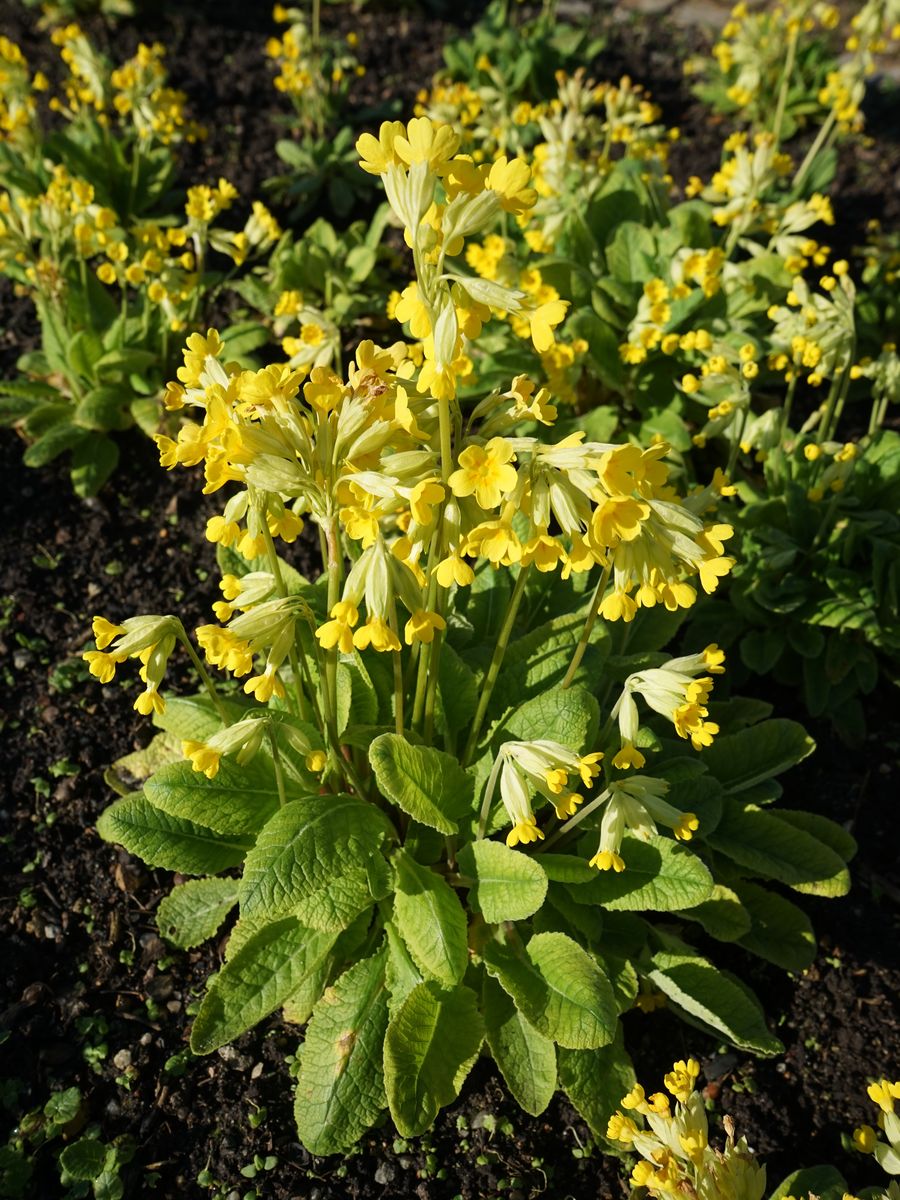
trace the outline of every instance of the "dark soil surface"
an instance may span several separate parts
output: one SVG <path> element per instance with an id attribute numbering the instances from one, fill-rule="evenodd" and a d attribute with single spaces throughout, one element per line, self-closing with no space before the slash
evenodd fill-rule
<path id="1" fill-rule="evenodd" d="M 59 1089 L 78 1085 L 85 1100 L 69 1138 L 96 1122 L 104 1141 L 127 1138 L 136 1154 L 124 1173 L 126 1197 L 264 1196 L 273 1200 L 366 1198 L 386 1200 L 554 1196 L 583 1200 L 628 1194 L 618 1163 L 597 1153 L 583 1122 L 561 1096 L 537 1120 L 520 1113 L 487 1062 L 480 1064 L 428 1137 L 402 1142 L 387 1121 L 344 1161 L 314 1159 L 299 1146 L 293 1126 L 291 1060 L 299 1035 L 276 1017 L 207 1060 L 185 1054 L 192 1009 L 220 958 L 220 946 L 174 953 L 157 936 L 153 912 L 173 881 L 99 840 L 94 824 L 111 797 L 102 772 L 118 757 L 146 743 L 152 733 L 125 690 L 95 685 L 80 662 L 92 615 L 177 611 L 188 624 L 205 620 L 215 592 L 214 554 L 202 531 L 214 501 L 202 497 L 191 473 L 167 474 L 158 467 L 153 445 L 131 434 L 123 446 L 123 466 L 98 499 L 84 503 L 73 497 L 63 465 L 30 472 L 21 463 L 21 442 L 10 432 L 0 434 L 0 667 L 3 671 L 0 836 L 4 875 L 0 911 L 4 942 L 0 1013 L 10 1036 L 0 1043 L 0 1103 L 8 1129 Z M 700 1056 L 714 1113 L 730 1112 L 751 1144 L 767 1156 L 771 1185 L 796 1166 L 834 1161 L 854 1190 L 877 1181 L 871 1162 L 842 1152 L 840 1135 L 873 1115 L 864 1091 L 868 1078 L 900 1064 L 900 878 L 896 858 L 897 754 L 900 730 L 886 693 L 871 702 L 869 741 L 851 754 L 819 728 L 820 751 L 786 778 L 784 805 L 828 813 L 860 840 L 853 893 L 845 901 L 804 901 L 821 938 L 815 965 L 797 979 L 757 962 L 714 956 L 754 985 L 787 1049 L 782 1058 L 761 1061 L 721 1047 L 662 1012 L 628 1015 L 625 1032 L 641 1079 L 655 1088 L 675 1057 Z M 212 134 L 187 166 L 190 178 L 228 174 L 249 197 L 274 168 L 270 116 L 281 110 L 262 52 L 269 6 L 232 3 L 172 6 L 139 26 L 122 25 L 113 37 L 117 56 L 144 36 L 166 40 L 175 84 L 186 89 Z M 414 94 L 436 66 L 446 25 L 392 10 L 353 17 L 369 72 L 365 105 Z M 690 140 L 707 127 L 680 80 L 672 39 L 657 26 L 617 26 L 594 77 L 626 71 L 651 88 Z M 11 374 L 15 357 L 36 337 L 33 316 L 0 280 L 0 370 Z M 890 146 L 882 158 L 848 155 L 848 187 L 891 214 Z M 43 66 L 33 14 L 0 0 L 0 27 Z M 26 1197 L 58 1197 L 57 1142 L 36 1151 Z M 691 159 L 675 157 L 676 177 L 709 170 L 720 138 L 706 131 Z M 797 716 L 795 698 L 779 696 L 778 712 Z M 275 1163 L 252 1178 L 255 1157 Z M 301 568 L 307 553 L 302 543 L 293 549 Z M 326 9 L 330 21 L 351 19 Z"/>

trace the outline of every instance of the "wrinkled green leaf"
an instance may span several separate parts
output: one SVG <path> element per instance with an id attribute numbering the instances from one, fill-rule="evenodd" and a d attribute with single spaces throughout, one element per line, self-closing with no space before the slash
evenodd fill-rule
<path id="1" fill-rule="evenodd" d="M 402 1005 L 391 1017 L 384 1043 L 384 1070 L 386 1091 L 391 1114 L 402 1136 L 417 1136 L 430 1126 L 441 1107 L 454 1101 L 477 1056 L 484 1037 L 484 1026 L 475 995 L 463 985 L 446 992 L 430 981 L 414 987 Z"/>
<path id="2" fill-rule="evenodd" d="M 385 980 L 386 949 L 350 967 L 326 990 L 313 1011 L 301 1051 L 294 1112 L 301 1141 L 313 1154 L 335 1154 L 351 1146 L 375 1120 L 387 1103 L 382 1062 L 384 1037 L 388 1021 L 387 990 Z"/>
<path id="3" fill-rule="evenodd" d="M 215 874 L 241 863 L 252 844 L 252 839 L 233 836 L 226 837 L 188 820 L 172 816 L 154 807 L 141 793 L 119 799 L 105 810 L 97 823 L 97 831 L 104 840 L 120 844 L 149 865 L 191 875 Z"/>
<path id="4" fill-rule="evenodd" d="M 250 936 L 240 949 L 211 981 L 194 1023 L 191 1034 L 191 1049 L 196 1054 L 206 1054 L 232 1041 L 281 1006 L 306 976 L 329 951 L 335 940 L 334 935 L 306 929 L 295 918 L 286 918 L 266 925 Z"/>
<path id="5" fill-rule="evenodd" d="M 483 993 L 483 1010 L 488 1044 L 495 1061 L 510 1091 L 520 1107 L 533 1116 L 545 1111 L 556 1089 L 557 1081 L 556 1052 L 553 1042 L 541 1034 L 527 1021 L 501 986 L 489 976 L 485 975 Z"/>
<path id="6" fill-rule="evenodd" d="M 238 880 L 228 878 L 209 878 L 189 881 L 178 886 L 160 902 L 156 913 L 157 926 L 163 938 L 182 949 L 190 949 L 214 936 L 237 901 L 238 895 Z"/>

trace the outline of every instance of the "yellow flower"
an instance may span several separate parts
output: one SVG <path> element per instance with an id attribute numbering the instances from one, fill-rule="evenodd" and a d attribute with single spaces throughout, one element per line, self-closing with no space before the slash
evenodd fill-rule
<path id="1" fill-rule="evenodd" d="M 614 766 L 618 769 L 627 769 L 633 767 L 639 769 L 644 768 L 646 761 L 645 756 L 628 741 L 625 744 L 614 757 L 612 761 Z"/>
<path id="2" fill-rule="evenodd" d="M 393 142 L 393 150 L 400 160 L 408 165 L 427 163 L 432 170 L 437 171 L 452 158 L 459 146 L 460 136 L 448 125 L 435 126 L 428 117 L 416 117 L 408 122 L 404 136 L 402 132 L 395 136 Z"/>
<path id="3" fill-rule="evenodd" d="M 343 395 L 343 384 L 340 378 L 327 366 L 317 366 L 312 369 L 309 382 L 304 385 L 304 396 L 307 402 L 322 413 L 328 413 L 338 405 Z"/>
<path id="4" fill-rule="evenodd" d="M 553 329 L 561 323 L 565 317 L 570 302 L 557 299 L 549 301 L 524 314 L 527 318 L 534 347 L 538 353 L 546 353 L 554 344 L 555 340 Z"/>
<path id="5" fill-rule="evenodd" d="M 379 175 L 385 174 L 389 166 L 399 164 L 400 160 L 394 147 L 395 139 L 404 132 L 404 125 L 398 121 L 386 121 L 381 124 L 377 138 L 368 132 L 362 134 L 357 141 L 356 148 L 360 156 L 360 167 L 369 174 Z"/>
<path id="6" fill-rule="evenodd" d="M 470 586 L 474 580 L 474 572 L 472 568 L 457 552 L 440 561 L 435 568 L 435 574 L 439 585 L 444 588 L 449 589 L 454 583 L 458 586 Z"/>
<path id="7" fill-rule="evenodd" d="M 116 666 L 123 661 L 123 657 L 95 650 L 85 652 L 81 657 L 87 662 L 90 673 L 103 684 L 111 682 L 115 675 Z"/>
<path id="8" fill-rule="evenodd" d="M 666 1074 L 663 1081 L 666 1088 L 681 1104 L 686 1104 L 693 1090 L 700 1071 L 699 1063 L 693 1059 L 675 1061 L 671 1072 Z"/>
<path id="9" fill-rule="evenodd" d="M 183 740 L 182 745 L 182 752 L 186 758 L 190 760 L 194 771 L 202 773 L 209 779 L 213 779 L 218 772 L 221 758 L 221 751 L 202 742 L 193 740 Z"/>
<path id="10" fill-rule="evenodd" d="M 260 703 L 267 703 L 274 695 L 282 699 L 286 691 L 274 671 L 267 668 L 262 675 L 250 678 L 244 683 L 244 693 L 253 694 Z"/>
<path id="11" fill-rule="evenodd" d="M 162 714 L 165 710 L 165 702 L 162 696 L 158 692 L 155 687 L 149 687 L 143 692 L 139 696 L 132 707 L 142 715 L 149 716 L 152 714 Z"/>
<path id="12" fill-rule="evenodd" d="M 521 820 L 511 829 L 506 838 L 506 843 L 511 849 L 520 844 L 529 844 L 538 840 L 544 840 L 545 834 L 537 827 L 535 818 L 533 816 Z"/>
<path id="13" fill-rule="evenodd" d="M 123 626 L 115 625 L 104 618 L 96 615 L 92 622 L 92 630 L 98 650 L 103 650 L 117 637 L 127 631 Z"/>
<path id="14" fill-rule="evenodd" d="M 501 207 L 506 211 L 515 214 L 522 213 L 534 205 L 537 195 L 534 189 L 527 186 L 530 179 L 531 169 L 523 159 L 518 158 L 508 161 L 505 155 L 495 161 L 491 167 L 486 180 L 486 187 L 500 198 Z"/>
<path id="15" fill-rule="evenodd" d="M 616 873 L 622 873 L 625 869 L 625 865 L 624 861 L 619 854 L 608 850 L 600 851 L 589 861 L 589 865 L 600 870 L 612 870 Z"/>
<path id="16" fill-rule="evenodd" d="M 877 1136 L 874 1128 L 866 1124 L 854 1129 L 852 1137 L 854 1147 L 859 1151 L 863 1153 L 872 1153 L 877 1143 Z"/>
<path id="17" fill-rule="evenodd" d="M 615 546 L 619 541 L 631 541 L 640 535 L 642 521 L 646 520 L 650 513 L 649 506 L 627 496 L 616 496 L 608 499 L 593 512 L 591 524 L 591 532 L 596 544 L 601 547 Z"/>
<path id="18" fill-rule="evenodd" d="M 405 627 L 404 637 L 407 644 L 411 645 L 415 642 L 432 643 L 435 630 L 443 630 L 447 627 L 445 620 L 438 613 L 420 609 L 412 614 Z"/>
<path id="19" fill-rule="evenodd" d="M 332 608 L 330 613 L 332 620 L 325 623 L 317 629 L 315 635 L 324 649 L 328 650 L 338 647 L 341 653 L 350 654 L 353 649 L 353 627 L 357 624 L 359 617 L 358 609 L 348 601 L 338 601 Z"/>
<path id="20" fill-rule="evenodd" d="M 398 651 L 401 649 L 401 644 L 396 635 L 384 619 L 378 616 L 369 616 L 367 623 L 353 633 L 353 645 L 360 650 L 364 650 L 370 646 L 378 652 Z"/>
<path id="21" fill-rule="evenodd" d="M 441 503 L 445 498 L 445 490 L 441 484 L 433 480 L 421 480 L 413 489 L 410 498 L 410 507 L 413 518 L 418 525 L 425 526 L 430 525 L 434 519 L 433 506 Z"/>
<path id="22" fill-rule="evenodd" d="M 701 585 L 707 594 L 711 594 L 717 589 L 719 580 L 727 575 L 735 563 L 735 559 L 728 557 L 714 557 L 700 563 L 698 570 Z"/>
<path id="23" fill-rule="evenodd" d="M 509 462 L 515 457 L 512 447 L 503 438 L 495 437 L 490 440 L 485 447 L 469 446 L 459 456 L 459 468 L 450 475 L 448 482 L 454 495 L 463 498 L 473 495 L 481 508 L 490 509 L 498 507 L 504 494 L 510 492 L 515 486 L 517 477 L 515 468 Z"/>

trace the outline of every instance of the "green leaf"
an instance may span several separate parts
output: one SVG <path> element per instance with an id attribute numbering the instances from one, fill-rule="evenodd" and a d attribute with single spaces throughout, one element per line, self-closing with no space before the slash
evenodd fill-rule
<path id="1" fill-rule="evenodd" d="M 733 1045 L 765 1055 L 776 1054 L 783 1050 L 782 1043 L 769 1032 L 759 1003 L 746 988 L 676 939 L 666 937 L 665 944 L 672 947 L 658 950 L 652 957 L 648 978 L 675 1006 L 705 1029 L 710 1029 L 723 1036 Z"/>
<path id="2" fill-rule="evenodd" d="M 539 854 L 541 865 L 550 881 L 554 882 L 576 884 L 590 883 L 597 878 L 596 872 L 585 859 L 577 856 L 551 852 Z"/>
<path id="3" fill-rule="evenodd" d="M 542 1035 L 527 1021 L 501 986 L 486 973 L 484 980 L 482 1005 L 486 1029 L 486 1038 L 493 1057 L 512 1095 L 522 1109 L 534 1116 L 541 1114 L 549 1105 L 557 1086 L 556 1050 L 552 1041 Z"/>
<path id="4" fill-rule="evenodd" d="M 74 448 L 70 473 L 74 492 L 82 498 L 96 495 L 119 463 L 119 448 L 113 440 L 103 435 L 83 440 Z"/>
<path id="5" fill-rule="evenodd" d="M 222 720 L 209 697 L 201 694 L 192 696 L 167 696 L 165 712 L 153 716 L 154 725 L 182 740 L 206 741 L 222 728 Z M 229 721 L 236 721 L 247 715 L 246 707 L 224 699 L 222 704 Z"/>
<path id="6" fill-rule="evenodd" d="M 559 1049 L 559 1083 L 594 1134 L 607 1144 L 605 1137 L 609 1119 L 620 1106 L 622 1098 L 630 1092 L 636 1081 L 632 1062 L 624 1047 L 621 1025 L 612 1044 L 591 1050 Z"/>
<path id="7" fill-rule="evenodd" d="M 432 748 L 412 745 L 398 734 L 384 734 L 374 740 L 370 748 L 369 757 L 380 792 L 417 821 L 448 835 L 458 832 L 457 820 L 472 810 L 473 782 L 454 757 Z"/>
<path id="8" fill-rule="evenodd" d="M 387 1103 L 383 1069 L 383 1044 L 388 1021 L 388 1010 L 385 977 L 386 948 L 351 967 L 326 990 L 313 1012 L 301 1050 L 295 1105 L 295 1113 L 300 1139 L 310 1152 L 320 1155 L 333 1154 L 348 1148 L 371 1126 Z"/>
<path id="9" fill-rule="evenodd" d="M 786 719 L 774 718 L 731 734 L 719 737 L 704 751 L 703 760 L 709 772 L 717 778 L 723 786 L 726 794 L 735 794 L 781 773 L 807 757 L 815 749 L 815 742 L 798 723 Z"/>
<path id="10" fill-rule="evenodd" d="M 375 806 L 346 795 L 309 797 L 291 802 L 279 810 L 262 830 L 252 851 L 247 856 L 240 891 L 242 915 L 260 915 L 273 920 L 291 913 L 313 928 L 339 932 L 373 900 L 369 882 L 369 869 L 377 858 L 385 866 L 378 849 L 386 831 L 386 821 Z"/>
<path id="11" fill-rule="evenodd" d="M 692 851 L 669 838 L 656 836 L 646 842 L 630 836 L 623 839 L 621 854 L 626 866 L 623 872 L 604 871 L 596 872 L 591 882 L 571 887 L 571 895 L 578 903 L 597 904 L 614 911 L 654 911 L 663 912 L 690 909 L 708 899 L 713 890 L 713 879 L 705 865 Z"/>
<path id="12" fill-rule="evenodd" d="M 402 850 L 398 850 L 392 858 L 395 874 L 394 914 L 396 925 L 415 963 L 422 973 L 449 988 L 461 981 L 468 963 L 466 916 L 458 898 L 448 883 L 428 867 L 423 867 Z"/>
<path id="13" fill-rule="evenodd" d="M 470 901 L 489 923 L 523 920 L 538 911 L 547 893 L 547 876 L 539 860 L 512 849 L 498 841 L 479 840 L 464 848 L 459 857 L 460 865 L 476 880 L 469 894 Z"/>
<path id="14" fill-rule="evenodd" d="M 748 881 L 735 884 L 736 891 L 751 920 L 751 929 L 739 939 L 745 949 L 789 971 L 802 971 L 815 959 L 816 941 L 812 925 L 805 913 L 788 899 Z"/>
<path id="15" fill-rule="evenodd" d="M 829 847 L 847 864 L 854 857 L 858 849 L 856 841 L 845 829 L 834 821 L 817 813 L 799 810 L 787 810 L 780 807 L 776 814 L 781 820 L 808 833 Z"/>
<path id="16" fill-rule="evenodd" d="M 736 892 L 720 884 L 715 884 L 708 900 L 686 911 L 675 913 L 685 919 L 698 922 L 707 933 L 721 941 L 737 941 L 749 932 L 752 924 L 751 918 Z"/>
<path id="17" fill-rule="evenodd" d="M 54 424 L 26 449 L 22 459 L 27 467 L 42 467 L 89 436 L 88 431 L 63 419 Z"/>
<path id="18" fill-rule="evenodd" d="M 652 233 L 643 225 L 633 221 L 623 221 L 617 228 L 614 236 L 606 251 L 607 264 L 610 271 L 616 278 L 625 282 L 642 282 L 648 280 L 653 272 L 656 247 Z"/>
<path id="19" fill-rule="evenodd" d="M 558 932 L 534 934 L 523 953 L 497 942 L 489 943 L 482 952 L 488 969 L 494 975 L 528 1021 L 540 1032 L 560 1045 L 574 1049 L 591 1049 L 609 1043 L 614 1036 L 618 1010 L 609 980 L 593 958 L 566 934 Z"/>
<path id="20" fill-rule="evenodd" d="M 103 1171 L 107 1155 L 107 1147 L 101 1142 L 95 1139 L 85 1137 L 63 1148 L 59 1156 L 59 1166 L 74 1179 L 82 1181 L 92 1181 L 98 1178 Z"/>
<path id="21" fill-rule="evenodd" d="M 476 1059 L 484 1037 L 484 1028 L 475 993 L 462 985 L 444 992 L 433 981 L 416 985 L 390 1020 L 384 1043 L 384 1070 L 386 1091 L 391 1114 L 400 1133 L 406 1137 L 419 1135 L 432 1124 L 440 1108 L 454 1100 Z"/>
<path id="22" fill-rule="evenodd" d="M 182 949 L 190 949 L 214 936 L 238 899 L 238 881 L 230 878 L 210 878 L 190 881 L 176 887 L 159 903 L 156 919 L 159 932 L 166 940 Z"/>
<path id="23" fill-rule="evenodd" d="M 765 878 L 776 879 L 801 892 L 833 897 L 845 895 L 850 887 L 849 873 L 843 859 L 822 841 L 771 812 L 764 811 L 751 805 L 743 806 L 736 800 L 726 798 L 720 823 L 709 839 L 710 845 L 753 874 Z"/>
<path id="24" fill-rule="evenodd" d="M 392 921 L 387 921 L 385 925 L 388 953 L 386 968 L 386 977 L 388 989 L 390 994 L 389 1007 L 392 1015 L 400 1008 L 414 987 L 423 982 L 423 978 L 411 958 L 404 942 Z"/>
<path id="25" fill-rule="evenodd" d="M 86 393 L 75 408 L 74 419 L 77 424 L 87 429 L 103 432 L 128 429 L 132 423 L 129 407 L 132 396 L 124 387 L 102 386 L 93 389 Z"/>
<path id="26" fill-rule="evenodd" d="M 207 1054 L 232 1041 L 278 1008 L 330 950 L 335 940 L 334 935 L 309 930 L 292 917 L 266 925 L 252 934 L 210 983 L 192 1028 L 190 1045 L 194 1054 Z"/>
<path id="27" fill-rule="evenodd" d="M 541 625 L 516 641 L 509 647 L 495 692 L 495 711 L 501 711 L 561 685 L 571 664 L 573 648 L 584 626 L 585 610 L 580 608 L 577 612 L 566 613 Z M 579 686 L 598 678 L 609 649 L 609 636 L 602 622 L 595 625 L 587 651 L 574 677 Z"/>
<path id="28" fill-rule="evenodd" d="M 149 865 L 191 875 L 216 874 L 241 863 L 252 843 L 252 838 L 226 837 L 193 822 L 172 816 L 156 808 L 141 793 L 119 799 L 105 810 L 97 823 L 97 831 L 104 840 L 119 844 Z"/>
<path id="29" fill-rule="evenodd" d="M 253 761 L 243 766 L 227 759 L 221 761 L 216 775 L 211 779 L 194 770 L 190 762 L 183 760 L 166 765 L 145 783 L 145 796 L 155 807 L 172 816 L 194 821 L 224 835 L 239 836 L 256 834 L 279 807 L 279 798 L 272 765 L 258 755 Z"/>
<path id="30" fill-rule="evenodd" d="M 840 1172 L 830 1165 L 820 1165 L 798 1170 L 787 1176 L 772 1194 L 769 1200 L 786 1200 L 791 1196 L 806 1197 L 815 1197 L 819 1200 L 835 1200 L 847 1193 L 847 1184 Z"/>
<path id="31" fill-rule="evenodd" d="M 545 692 L 527 701 L 502 721 L 499 727 L 492 735 L 492 744 L 498 746 L 508 740 L 523 740 L 550 739 L 558 742 L 577 752 L 587 743 L 590 734 L 597 728 L 599 707 L 594 697 L 583 688 L 573 687 L 566 690 L 556 689 Z"/>
<path id="32" fill-rule="evenodd" d="M 449 643 L 445 641 L 441 649 L 439 664 L 439 695 L 442 713 L 448 729 L 455 734 L 468 725 L 477 706 L 478 689 L 475 675 L 460 657 Z"/>

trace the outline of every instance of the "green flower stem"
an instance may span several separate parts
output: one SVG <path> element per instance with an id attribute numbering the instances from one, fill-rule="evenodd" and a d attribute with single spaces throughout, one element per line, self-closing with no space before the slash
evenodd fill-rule
<path id="1" fill-rule="evenodd" d="M 837 387 L 833 387 L 829 400 L 829 405 L 822 423 L 822 440 L 832 440 L 835 436 L 837 428 L 843 409 L 849 387 L 851 370 L 856 348 L 856 339 L 854 334 L 851 344 L 847 362 Z"/>
<path id="2" fill-rule="evenodd" d="M 429 666 L 434 642 L 429 644 L 417 643 L 414 650 L 418 650 L 418 666 L 413 706 L 412 723 L 415 728 L 422 728 L 424 711 L 429 674 Z M 438 587 L 434 570 L 438 556 L 438 545 L 443 539 L 443 519 L 441 518 L 440 527 L 436 530 L 430 546 L 427 567 L 427 586 L 426 607 L 433 612 L 437 601 Z"/>
<path id="3" fill-rule="evenodd" d="M 562 684 L 562 689 L 567 689 L 570 685 L 586 651 L 590 638 L 604 595 L 611 571 L 611 564 L 608 564 L 603 570 L 592 597 L 588 614 L 572 659 Z"/>
<path id="4" fill-rule="evenodd" d="M 491 773 L 487 782 L 479 818 L 476 840 L 483 840 L 485 836 L 497 782 L 503 763 L 503 754 L 502 749 L 496 758 Z"/>
<path id="5" fill-rule="evenodd" d="M 340 597 L 342 575 L 336 518 L 331 515 L 322 522 L 327 550 L 327 569 L 328 575 L 327 608 L 329 615 Z M 323 697 L 325 703 L 326 717 L 330 740 L 334 746 L 338 746 L 336 681 L 337 677 L 337 647 L 325 652 L 325 685 Z"/>
<path id="6" fill-rule="evenodd" d="M 785 400 L 782 410 L 779 428 L 779 443 L 783 446 L 784 438 L 789 427 L 789 423 L 798 376 L 795 369 L 789 382 Z"/>
<path id="7" fill-rule="evenodd" d="M 740 431 L 731 446 L 725 473 L 730 481 L 733 477 L 742 441 L 748 425 L 750 412 L 748 399 L 748 407 L 744 410 L 741 421 Z"/>
<path id="8" fill-rule="evenodd" d="M 867 434 L 870 438 L 882 425 L 887 412 L 889 400 L 888 395 L 877 398 L 873 401 Z"/>
<path id="9" fill-rule="evenodd" d="M 442 635 L 440 630 L 435 630 L 429 660 L 423 724 L 423 734 L 426 744 L 430 745 L 433 734 L 433 725 L 440 666 L 440 660 L 442 645 Z"/>
<path id="10" fill-rule="evenodd" d="M 504 658 L 521 600 L 524 593 L 525 583 L 531 570 L 530 565 L 521 568 L 512 593 L 497 640 L 491 662 L 483 684 L 478 705 L 462 760 L 463 767 L 469 764 L 476 748 L 481 729 Z"/>
<path id="11" fill-rule="evenodd" d="M 557 829 L 550 837 L 535 849 L 539 852 L 545 851 L 558 842 L 562 837 L 576 828 L 578 824 L 593 812 L 609 798 L 608 789 L 603 792 Z"/>
<path id="12" fill-rule="evenodd" d="M 279 597 L 283 599 L 287 598 L 287 591 L 273 538 L 268 526 L 266 511 L 262 515 L 262 529 L 270 568 Z M 289 652 L 289 663 L 291 668 L 294 687 L 295 715 L 305 720 L 309 720 L 309 710 L 301 686 L 301 675 L 296 648 L 295 644 Z"/>
<path id="13" fill-rule="evenodd" d="M 221 699 L 213 681 L 195 650 L 181 622 L 177 621 L 177 636 L 187 652 L 190 659 L 209 695 L 214 706 L 224 725 L 227 726 L 231 723 L 224 709 Z"/>
<path id="14" fill-rule="evenodd" d="M 780 145 L 782 127 L 785 109 L 795 62 L 799 32 L 799 28 L 794 28 L 790 35 L 786 59 L 780 83 L 776 110 L 773 123 L 773 134 L 776 147 Z"/>
<path id="15" fill-rule="evenodd" d="M 283 808 L 287 802 L 284 781 L 283 770 L 280 753 L 274 728 L 270 722 L 268 729 L 268 734 L 272 756 L 279 798 L 279 806 Z"/>
<path id="16" fill-rule="evenodd" d="M 402 661 L 402 652 L 399 650 L 390 652 L 393 662 L 395 710 L 395 730 L 397 735 L 402 737 L 404 733 L 404 683 Z M 399 639 L 399 633 L 395 601 L 391 600 L 389 614 L 390 627 Z"/>
<path id="17" fill-rule="evenodd" d="M 833 108 L 828 117 L 822 126 L 794 177 L 791 189 L 792 193 L 798 191 L 804 181 L 818 154 L 825 146 L 835 128 L 836 120 Z"/>

